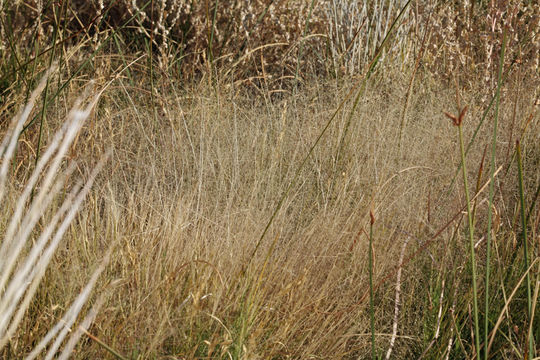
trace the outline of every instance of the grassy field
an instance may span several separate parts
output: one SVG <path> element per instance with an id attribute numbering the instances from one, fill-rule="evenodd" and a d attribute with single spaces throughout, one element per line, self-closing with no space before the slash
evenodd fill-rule
<path id="1" fill-rule="evenodd" d="M 540 156 L 539 5 L 522 1 L 441 5 L 437 2 L 254 1 L 229 7 L 219 2 L 129 2 L 123 0 L 108 4 L 98 1 L 86 7 L 75 1 L 0 3 L 1 17 L 0 147 L 0 358 L 161 359 L 539 359 L 540 223 Z"/>

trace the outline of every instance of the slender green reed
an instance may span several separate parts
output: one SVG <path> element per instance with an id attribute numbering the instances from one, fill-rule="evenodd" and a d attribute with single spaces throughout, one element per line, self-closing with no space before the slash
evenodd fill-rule
<path id="1" fill-rule="evenodd" d="M 392 23 L 389 29 L 375 53 L 373 58 L 367 67 L 367 71 L 361 82 L 361 85 L 354 100 L 353 106 L 347 118 L 343 133 L 339 141 L 338 148 L 335 158 L 336 166 L 340 161 L 341 155 L 345 146 L 346 137 L 347 137 L 354 113 L 365 91 L 365 88 L 369 79 L 380 59 L 384 49 L 389 43 L 390 36 L 393 32 L 396 26 L 408 7 L 412 0 L 408 0 Z"/>
<path id="2" fill-rule="evenodd" d="M 47 99 L 49 91 L 50 77 L 47 77 L 45 88 L 43 94 L 43 102 L 40 117 L 39 131 L 38 140 L 36 151 L 36 157 L 34 166 L 36 166 L 40 158 L 41 143 L 42 141 L 43 127 L 45 119 L 45 115 L 47 107 Z M 58 23 L 53 27 L 52 44 L 52 51 L 50 55 L 48 67 L 49 69 L 52 68 L 55 57 L 56 51 L 56 46 L 59 28 Z M 62 9 L 56 9 L 55 19 L 58 19 Z M 62 3 L 62 8 L 64 5 Z M 37 63 L 35 61 L 34 65 Z"/>
<path id="3" fill-rule="evenodd" d="M 506 28 L 503 32 L 503 39 L 501 49 L 499 64 L 497 89 L 496 94 L 495 109 L 493 131 L 491 151 L 490 174 L 489 195 L 487 221 L 487 242 L 486 257 L 485 290 L 484 335 L 484 359 L 487 360 L 489 355 L 488 348 L 489 318 L 490 296 L 490 275 L 492 232 L 492 208 L 494 193 L 494 175 L 496 170 L 496 166 L 495 162 L 498 124 L 500 100 L 500 91 L 502 83 L 502 76 L 504 65 L 504 59 L 506 44 Z"/>
<path id="4" fill-rule="evenodd" d="M 364 92 L 365 85 L 375 67 L 378 62 L 381 53 L 395 27 L 412 0 L 408 0 L 392 24 L 370 64 L 366 73 L 362 78 L 347 94 L 339 104 L 337 108 L 327 122 L 310 148 L 300 164 L 295 171 L 293 178 L 283 193 L 271 215 L 266 225 L 251 254 L 241 272 L 245 272 L 245 270 L 257 252 L 274 220 L 281 208 L 291 189 L 296 182 L 307 161 L 332 123 L 333 123 L 339 113 L 343 108 L 346 102 L 356 93 L 354 103 L 348 118 L 348 124 L 350 122 L 362 95 Z M 344 141 L 345 134 L 341 137 L 340 144 Z M 339 157 L 339 148 L 337 155 Z"/>
<path id="5" fill-rule="evenodd" d="M 151 0 L 151 24 L 150 41 L 147 48 L 149 58 L 150 82 L 150 96 L 152 112 L 154 123 L 155 129 L 157 129 L 158 122 L 157 117 L 156 100 L 154 91 L 155 87 L 154 78 L 154 63 L 153 54 L 154 32 L 154 0 Z"/>
<path id="6" fill-rule="evenodd" d="M 369 255 L 368 259 L 369 273 L 370 299 L 370 312 L 371 334 L 371 350 L 372 360 L 376 360 L 375 337 L 374 299 L 373 274 L 373 228 L 375 220 L 374 214 L 370 210 L 370 225 L 369 248 Z"/>
<path id="7" fill-rule="evenodd" d="M 219 2 L 219 0 L 216 0 L 214 6 L 213 16 L 212 17 L 211 28 L 208 45 L 208 57 L 210 64 L 210 65 L 213 69 L 214 54 L 213 56 L 213 42 L 215 30 L 216 21 L 217 17 L 217 13 Z"/>
<path id="8" fill-rule="evenodd" d="M 523 184 L 523 175 L 521 151 L 519 140 L 516 144 L 517 154 L 518 178 L 520 201 L 522 229 L 522 235 L 524 254 L 524 268 L 526 271 L 529 267 L 529 258 L 527 238 L 527 223 L 525 209 L 525 204 Z M 527 306 L 529 321 L 533 322 L 532 306 L 531 283 L 529 271 L 526 274 L 527 296 Z M 533 337 L 530 335 L 529 340 L 528 348 L 529 354 L 529 359 L 533 359 L 534 352 Z"/>
<path id="9" fill-rule="evenodd" d="M 467 108 L 465 106 L 457 117 L 446 113 L 446 116 L 453 120 L 454 124 L 458 128 L 458 132 L 463 178 L 468 220 L 468 232 L 470 244 L 470 250 L 471 270 L 472 276 L 473 298 L 474 337 L 475 339 L 476 352 L 479 356 L 480 348 L 478 302 L 477 275 L 477 271 L 475 255 L 474 232 L 474 224 L 471 206 L 468 183 L 465 150 L 463 138 L 462 124 Z"/>

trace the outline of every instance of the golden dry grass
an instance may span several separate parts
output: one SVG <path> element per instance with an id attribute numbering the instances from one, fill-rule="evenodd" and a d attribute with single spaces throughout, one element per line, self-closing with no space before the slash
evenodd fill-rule
<path id="1" fill-rule="evenodd" d="M 398 358 L 418 357 L 427 347 L 439 326 L 441 333 L 430 356 L 444 356 L 450 337 L 457 343 L 450 307 L 463 317 L 471 298 L 467 269 L 467 244 L 459 214 L 465 204 L 461 180 L 450 186 L 460 160 L 455 129 L 442 111 L 455 112 L 455 91 L 423 78 L 412 93 L 399 148 L 400 124 L 409 79 L 393 71 L 373 77 L 360 101 L 341 147 L 340 143 L 352 104 L 347 102 L 305 165 L 255 254 L 256 245 L 275 208 L 313 142 L 346 95 L 353 81 L 318 81 L 300 89 L 296 95 L 254 95 L 223 82 L 212 88 L 205 81 L 181 85 L 166 77 L 155 83 L 158 105 L 156 113 L 148 105 L 149 93 L 121 78 L 106 90 L 71 151 L 84 174 L 110 146 L 114 152 L 61 246 L 21 330 L 1 354 L 5 357 L 21 357 L 50 328 L 82 287 L 110 244 L 115 244 L 115 252 L 98 291 L 111 293 L 89 332 L 127 358 L 351 359 L 369 357 L 370 342 L 367 255 L 369 213 L 372 209 L 376 217 L 374 234 L 377 347 L 381 354 L 387 351 L 392 333 L 396 271 L 403 243 L 408 239 L 401 283 L 401 307 L 394 356 Z M 539 181 L 540 125 L 535 103 L 537 87 L 519 78 L 515 84 L 509 83 L 503 96 L 497 159 L 504 169 L 498 173 L 496 188 L 496 265 L 508 266 L 518 234 L 516 224 L 519 215 L 515 166 L 512 159 L 515 140 L 521 136 L 529 201 Z M 461 102 L 470 105 L 463 127 L 469 140 L 486 106 L 480 88 L 461 94 Z M 468 157 L 471 184 L 475 184 L 484 149 L 489 142 L 489 120 L 479 133 Z M 112 356 L 90 337 L 77 347 L 73 358 L 98 358 Z M 25 135 L 32 144 L 32 132 L 23 135 L 15 179 L 23 180 L 32 166 L 26 163 Z M 484 229 L 487 191 L 483 190 L 476 200 L 477 228 Z M 533 253 L 538 251 L 538 207 L 532 218 Z M 44 142 L 58 125 L 56 116 L 48 117 Z M 64 113 L 60 100 L 50 111 L 52 116 Z M 485 170 L 479 182 L 481 188 L 489 178 Z M 467 340 L 461 340 L 466 354 L 471 351 Z M 521 324 L 522 319 L 513 319 L 510 324 Z M 2 227 L 9 220 L 2 214 Z"/>

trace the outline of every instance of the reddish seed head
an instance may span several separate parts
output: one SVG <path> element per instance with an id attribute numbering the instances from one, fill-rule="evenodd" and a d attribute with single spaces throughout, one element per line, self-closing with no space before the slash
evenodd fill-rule
<path id="1" fill-rule="evenodd" d="M 370 210 L 370 224 L 373 225 L 375 221 L 375 217 L 372 210 Z"/>
<path id="2" fill-rule="evenodd" d="M 463 120 L 466 112 L 468 108 L 466 105 L 461 111 L 458 117 L 455 116 L 446 112 L 444 114 L 454 122 L 452 123 L 456 126 L 461 126 Z"/>

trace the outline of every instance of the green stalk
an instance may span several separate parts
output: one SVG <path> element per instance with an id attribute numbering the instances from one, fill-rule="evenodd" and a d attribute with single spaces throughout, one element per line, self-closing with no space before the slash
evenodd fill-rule
<path id="1" fill-rule="evenodd" d="M 215 2 L 213 16 L 211 26 L 211 31 L 209 40 L 208 51 L 209 59 L 211 67 L 213 68 L 213 41 L 217 16 L 217 12 L 218 6 L 219 1 L 217 0 Z"/>
<path id="2" fill-rule="evenodd" d="M 466 165 L 465 158 L 465 152 L 463 138 L 462 126 L 461 121 L 457 124 L 459 138 L 463 177 L 465 190 L 466 202 L 468 219 L 468 223 L 470 246 L 470 254 L 472 270 L 473 301 L 473 310 L 475 338 L 475 342 L 476 350 L 479 356 L 480 346 L 479 330 L 478 309 L 477 277 L 474 243 L 474 227 L 470 203 L 470 199 L 468 186 Z"/>
<path id="3" fill-rule="evenodd" d="M 370 297 L 370 311 L 371 333 L 371 349 L 372 359 L 375 360 L 376 358 L 375 343 L 375 331 L 374 308 L 374 299 L 373 276 L 373 227 L 375 220 L 373 213 L 374 212 L 370 212 L 370 225 L 369 248 L 369 275 Z"/>
<path id="4" fill-rule="evenodd" d="M 474 142 L 476 139 L 477 135 L 494 103 L 496 98 L 496 94 L 492 96 L 492 97 L 488 105 L 484 111 L 480 120 L 467 146 L 465 154 L 467 155 Z M 448 186 L 448 190 L 446 196 L 450 195 L 453 186 L 456 180 L 462 165 L 461 163 L 460 163 L 454 174 L 450 183 Z M 502 83 L 506 80 L 509 75 L 510 71 L 512 67 L 516 62 L 516 57 L 512 62 L 511 62 L 503 76 Z"/>
<path id="5" fill-rule="evenodd" d="M 154 85 L 154 79 L 153 56 L 153 52 L 154 18 L 154 2 L 155 1 L 151 0 L 151 23 L 150 42 L 148 45 L 149 60 L 150 80 L 151 92 L 150 90 L 151 103 L 154 125 L 157 129 L 157 112 L 155 104 Z"/>
<path id="6" fill-rule="evenodd" d="M 43 94 L 43 105 L 41 110 L 40 119 L 38 139 L 36 152 L 36 156 L 34 166 L 36 167 L 40 158 L 40 154 L 42 142 L 43 128 L 45 120 L 46 112 L 48 106 L 47 101 L 49 93 L 50 77 L 47 77 L 45 88 Z M 59 29 L 59 24 L 55 24 L 53 34 L 52 42 L 53 42 L 51 54 L 49 60 L 48 68 L 51 69 L 53 64 L 56 51 L 56 46 Z M 62 8 L 57 10 L 56 15 L 57 20 L 62 11 L 64 4 L 62 4 Z M 34 196 L 34 190 L 32 190 L 31 195 L 32 200 Z M 37 63 L 35 60 L 34 65 L 34 70 Z"/>
<path id="7" fill-rule="evenodd" d="M 489 194 L 487 228 L 487 239 L 486 262 L 485 289 L 485 301 L 484 324 L 484 359 L 488 360 L 488 352 L 489 317 L 490 275 L 491 247 L 492 239 L 492 235 L 491 231 L 492 227 L 492 208 L 494 193 L 494 175 L 496 166 L 495 162 L 498 122 L 500 99 L 500 91 L 502 83 L 502 76 L 504 65 L 504 56 L 506 44 L 506 28 L 503 33 L 503 38 L 500 57 L 496 95 L 496 99 L 494 121 L 494 125 L 492 141 L 491 158 L 490 175 Z"/>
<path id="8" fill-rule="evenodd" d="M 344 129 L 343 134 L 339 140 L 338 147 L 335 158 L 336 167 L 340 161 L 343 150 L 345 146 L 345 143 L 352 120 L 353 116 L 367 85 L 367 82 L 374 71 L 384 50 L 394 29 L 405 12 L 412 0 L 408 0 L 403 7 L 393 22 L 377 50 L 373 58 L 367 67 L 367 71 L 362 81 L 362 84 L 354 100 L 352 108 L 348 115 Z"/>
<path id="9" fill-rule="evenodd" d="M 529 267 L 528 251 L 527 234 L 527 223 L 525 211 L 525 205 L 523 183 L 523 173 L 522 168 L 521 153 L 519 141 L 517 141 L 517 157 L 518 173 L 518 177 L 520 200 L 521 211 L 522 229 L 522 234 L 524 253 L 524 268 L 527 270 Z M 529 321 L 533 321 L 532 307 L 531 292 L 531 284 L 529 272 L 526 273 L 527 291 L 527 297 L 528 311 Z M 529 354 L 528 358 L 533 359 L 534 352 L 533 341 L 533 336 L 529 336 Z"/>
<path id="10" fill-rule="evenodd" d="M 35 166 L 37 166 L 40 156 L 41 145 L 43 129 L 43 125 L 45 120 L 45 114 L 47 107 L 47 99 L 50 81 L 50 77 L 48 77 L 46 83 L 44 91 L 43 107 L 42 108 L 40 118 L 40 122 L 38 140 L 36 152 Z M 54 60 L 59 26 L 58 24 L 55 24 L 53 34 L 53 38 L 52 40 L 53 44 L 48 66 L 49 70 L 51 68 Z M 59 9 L 56 18 L 59 18 L 58 14 L 60 13 L 61 9 Z M 36 61 L 34 65 L 38 62 Z"/>

